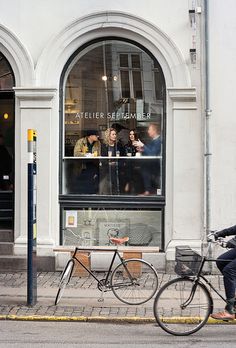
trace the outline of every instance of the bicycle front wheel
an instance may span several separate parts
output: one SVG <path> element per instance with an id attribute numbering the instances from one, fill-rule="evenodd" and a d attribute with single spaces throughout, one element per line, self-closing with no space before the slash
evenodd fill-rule
<path id="1" fill-rule="evenodd" d="M 158 278 L 157 273 L 153 266 L 147 262 L 141 259 L 128 259 L 130 260 L 125 260 L 115 268 L 112 274 L 111 279 L 111 287 L 114 294 L 119 300 L 127 304 L 132 305 L 138 305 L 146 302 L 152 298 L 157 291 L 158 283 Z"/>
<path id="2" fill-rule="evenodd" d="M 60 280 L 59 287 L 56 297 L 55 301 L 55 305 L 57 305 L 59 302 L 63 294 L 66 287 L 69 282 L 72 275 L 73 270 L 75 261 L 73 260 L 75 259 L 70 259 L 67 264 L 63 272 Z"/>
<path id="3" fill-rule="evenodd" d="M 195 284 L 193 280 L 189 278 L 178 278 L 172 280 L 164 285 L 158 292 L 154 302 L 154 314 L 157 322 L 162 329 L 171 334 L 179 336 L 187 336 L 199 330 L 205 325 L 212 310 L 212 299 L 206 287 L 200 283 Z"/>

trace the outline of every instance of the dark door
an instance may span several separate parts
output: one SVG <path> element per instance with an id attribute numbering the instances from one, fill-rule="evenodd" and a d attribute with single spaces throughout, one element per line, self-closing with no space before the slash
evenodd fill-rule
<path id="1" fill-rule="evenodd" d="M 14 215 L 14 122 L 14 93 L 12 92 L 0 91 L 0 230 L 13 229 Z"/>

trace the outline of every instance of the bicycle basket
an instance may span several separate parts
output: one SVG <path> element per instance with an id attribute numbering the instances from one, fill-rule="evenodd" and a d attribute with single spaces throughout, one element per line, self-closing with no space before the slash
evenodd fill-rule
<path id="1" fill-rule="evenodd" d="M 193 276 L 197 274 L 201 265 L 202 260 L 202 256 L 193 250 L 188 246 L 179 246 L 177 247 L 176 248 L 176 254 L 175 259 L 176 263 L 175 268 L 175 273 L 181 276 Z"/>

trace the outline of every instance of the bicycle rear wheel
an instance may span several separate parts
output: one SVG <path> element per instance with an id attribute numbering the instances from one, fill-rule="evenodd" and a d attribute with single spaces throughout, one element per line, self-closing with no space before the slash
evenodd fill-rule
<path id="1" fill-rule="evenodd" d="M 205 325 L 212 310 L 212 299 L 206 287 L 200 283 L 195 284 L 193 280 L 189 278 L 178 278 L 172 280 L 164 285 L 158 292 L 154 302 L 154 314 L 159 326 L 167 332 L 174 335 L 181 336 L 187 336 L 201 329 Z"/>
<path id="2" fill-rule="evenodd" d="M 127 304 L 132 305 L 138 305 L 146 302 L 152 298 L 157 291 L 158 283 L 158 278 L 157 273 L 153 266 L 147 262 L 141 259 L 128 259 L 130 260 L 125 260 L 115 268 L 111 276 L 111 288 L 115 296 L 121 301 Z"/>
<path id="3" fill-rule="evenodd" d="M 75 259 L 70 259 L 67 264 L 62 274 L 61 279 L 59 284 L 59 288 L 57 293 L 55 301 L 55 305 L 57 305 L 59 302 L 64 292 L 65 288 L 69 282 L 72 275 L 73 270 L 75 261 L 73 260 Z"/>

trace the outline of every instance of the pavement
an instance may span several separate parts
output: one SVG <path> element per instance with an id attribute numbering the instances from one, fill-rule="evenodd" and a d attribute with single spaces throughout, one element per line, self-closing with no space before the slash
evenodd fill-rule
<path id="1" fill-rule="evenodd" d="M 82 278 L 76 277 L 72 277 L 71 281 L 67 287 L 59 304 L 55 307 L 54 302 L 57 291 L 60 278 L 61 272 L 40 272 L 37 276 L 37 302 L 33 307 L 27 306 L 27 276 L 25 272 L 18 272 L 16 273 L 0 273 L 0 320 L 27 320 L 50 321 L 75 321 L 98 322 L 123 322 L 136 323 L 155 322 L 153 314 L 153 299 L 144 304 L 137 306 L 127 305 L 121 302 L 110 292 L 104 293 L 104 301 L 99 303 L 100 292 L 97 288 L 97 284 L 92 277 L 86 277 Z M 211 281 L 223 294 L 224 292 L 222 276 L 217 275 L 209 276 Z M 172 274 L 158 273 L 159 283 L 159 287 L 176 276 Z M 224 303 L 212 292 L 215 311 L 222 310 Z M 104 276 L 104 272 L 100 272 L 96 274 L 101 280 Z M 209 322 L 220 324 L 219 321 L 215 321 L 212 318 Z M 236 320 L 229 322 L 235 324 Z"/>

